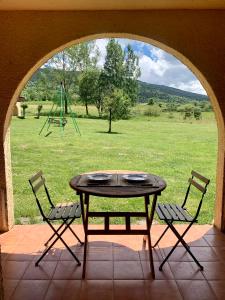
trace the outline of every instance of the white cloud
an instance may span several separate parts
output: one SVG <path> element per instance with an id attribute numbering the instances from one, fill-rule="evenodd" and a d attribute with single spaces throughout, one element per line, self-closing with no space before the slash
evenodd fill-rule
<path id="1" fill-rule="evenodd" d="M 146 43 L 142 42 L 125 39 L 117 39 L 123 49 L 128 45 L 126 44 L 131 44 L 135 52 L 139 57 L 139 64 L 141 71 L 141 75 L 140 80 L 145 82 L 173 87 L 184 90 L 196 93 L 206 94 L 206 92 L 199 81 L 191 71 L 183 64 L 172 55 L 158 48 Z M 106 46 L 108 42 L 108 39 L 99 39 L 95 41 L 99 49 L 100 53 L 99 65 L 101 68 L 104 64 L 106 53 Z"/>

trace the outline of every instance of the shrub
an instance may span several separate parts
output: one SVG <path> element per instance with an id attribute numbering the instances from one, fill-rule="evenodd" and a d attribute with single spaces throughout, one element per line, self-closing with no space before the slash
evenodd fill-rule
<path id="1" fill-rule="evenodd" d="M 196 107 L 194 110 L 194 117 L 196 120 L 200 120 L 202 118 L 202 114 L 201 109 Z"/>
<path id="2" fill-rule="evenodd" d="M 21 104 L 22 112 L 22 117 L 20 118 L 25 119 L 25 116 L 26 110 L 28 107 L 28 105 L 26 104 Z"/>

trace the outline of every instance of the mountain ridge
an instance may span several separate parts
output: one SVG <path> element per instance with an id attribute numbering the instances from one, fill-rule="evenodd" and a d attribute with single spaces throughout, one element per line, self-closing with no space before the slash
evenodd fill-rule
<path id="1" fill-rule="evenodd" d="M 183 103 L 191 101 L 208 101 L 209 99 L 207 95 L 204 95 L 190 92 L 175 88 L 163 85 L 161 85 L 153 84 L 141 81 L 138 80 L 139 88 L 138 97 L 137 102 L 142 103 L 146 103 L 152 98 L 155 102 L 159 101 L 166 102 L 176 102 Z M 58 70 L 50 68 L 42 68 L 33 74 L 33 75 L 30 80 L 34 82 L 39 80 L 40 79 L 42 75 L 44 75 L 51 80 L 52 73 L 55 72 L 60 72 L 60 70 Z"/>
<path id="2" fill-rule="evenodd" d="M 139 85 L 139 102 L 148 102 L 149 98 L 154 98 L 163 101 L 174 101 L 174 100 L 178 102 L 189 101 L 208 101 L 209 99 L 207 95 L 204 95 L 186 91 L 179 89 L 163 85 L 160 85 L 148 83 L 140 81 L 138 81 Z"/>

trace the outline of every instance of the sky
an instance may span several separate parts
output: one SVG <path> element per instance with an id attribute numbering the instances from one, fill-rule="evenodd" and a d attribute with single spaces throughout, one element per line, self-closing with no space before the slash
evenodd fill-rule
<path id="1" fill-rule="evenodd" d="M 139 64 L 141 71 L 141 75 L 139 80 L 149 83 L 168 86 L 191 92 L 202 94 L 206 94 L 206 92 L 199 81 L 195 76 L 188 68 L 172 55 L 166 52 L 161 49 L 146 43 L 138 41 L 126 39 L 116 39 L 124 50 L 129 43 L 135 52 L 135 53 L 139 58 Z M 106 46 L 108 42 L 108 39 L 96 39 L 96 45 L 99 49 L 100 53 L 99 66 L 103 66 L 104 64 L 106 53 Z"/>

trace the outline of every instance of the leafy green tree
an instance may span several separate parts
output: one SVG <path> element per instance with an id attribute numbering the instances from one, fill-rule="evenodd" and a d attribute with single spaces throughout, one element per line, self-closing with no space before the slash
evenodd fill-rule
<path id="1" fill-rule="evenodd" d="M 119 43 L 114 39 L 110 39 L 108 43 L 106 48 L 107 52 L 103 69 L 100 76 L 100 80 L 103 93 L 113 86 L 115 88 L 121 89 L 123 88 L 124 78 L 124 54 L 122 49 Z"/>
<path id="2" fill-rule="evenodd" d="M 98 111 L 100 115 L 100 107 L 101 103 L 100 99 L 101 99 L 99 91 L 99 81 L 100 71 L 97 69 L 91 69 L 87 71 L 86 71 L 81 78 L 79 86 L 79 92 L 81 100 L 84 104 L 86 108 L 86 112 L 87 116 L 89 114 L 88 109 L 88 105 L 91 104 L 95 104 L 98 110 Z"/>
<path id="3" fill-rule="evenodd" d="M 69 98 L 75 92 L 75 88 L 78 83 L 79 79 L 79 75 L 83 72 L 87 71 L 90 68 L 96 66 L 99 56 L 99 51 L 96 47 L 94 41 L 88 42 L 75 45 L 69 48 L 67 48 L 53 56 L 44 66 L 50 67 L 54 69 L 59 70 L 59 72 L 54 72 L 56 78 L 52 78 L 54 82 L 57 82 L 58 86 L 62 81 L 65 90 L 66 96 L 67 94 Z M 65 113 L 68 113 L 68 109 L 67 98 L 65 98 Z"/>
<path id="4" fill-rule="evenodd" d="M 112 121 L 115 121 L 120 119 L 124 119 L 128 118 L 130 112 L 131 102 L 131 101 L 128 95 L 124 93 L 125 92 L 121 89 L 113 88 L 113 86 L 111 86 L 111 87 L 108 92 L 108 93 L 104 98 L 104 105 L 103 107 L 104 111 L 107 115 L 109 126 L 108 133 L 112 133 Z"/>
<path id="5" fill-rule="evenodd" d="M 125 93 L 129 96 L 131 100 L 133 105 L 136 103 L 137 98 L 138 94 L 139 86 L 137 79 L 140 77 L 141 73 L 139 65 L 139 59 L 135 54 L 131 46 L 131 45 L 128 44 L 127 49 L 125 49 L 125 53 L 124 54 L 125 58 L 124 75 L 124 81 L 123 79 Z"/>

